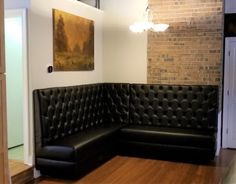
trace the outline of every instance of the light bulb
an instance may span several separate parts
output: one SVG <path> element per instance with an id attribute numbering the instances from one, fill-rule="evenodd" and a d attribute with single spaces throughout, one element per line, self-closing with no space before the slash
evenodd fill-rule
<path id="1" fill-rule="evenodd" d="M 135 22 L 137 23 L 132 24 L 129 28 L 132 32 L 139 33 L 143 32 L 144 30 L 141 23 L 139 22 Z"/>
<path id="2" fill-rule="evenodd" d="M 153 31 L 158 32 L 162 32 L 166 31 L 166 29 L 170 26 L 167 24 L 154 24 L 152 27 Z"/>

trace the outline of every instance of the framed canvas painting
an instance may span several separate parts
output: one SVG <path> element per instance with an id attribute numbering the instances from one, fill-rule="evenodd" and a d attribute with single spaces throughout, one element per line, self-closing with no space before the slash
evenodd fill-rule
<path id="1" fill-rule="evenodd" d="M 53 63 L 54 71 L 89 71 L 94 70 L 94 21 L 59 10 L 53 8 Z"/>

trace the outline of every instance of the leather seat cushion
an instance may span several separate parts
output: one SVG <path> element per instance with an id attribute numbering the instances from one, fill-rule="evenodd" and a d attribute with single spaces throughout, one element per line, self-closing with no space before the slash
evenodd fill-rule
<path id="1" fill-rule="evenodd" d="M 119 137 L 121 141 L 127 141 L 155 143 L 160 144 L 175 145 L 184 146 L 197 147 L 214 148 L 215 146 L 215 137 L 214 133 L 210 133 L 205 131 L 199 130 L 198 130 L 171 128 L 156 127 L 148 126 L 130 125 L 125 127 L 121 128 L 120 133 L 120 137 Z"/>
<path id="2" fill-rule="evenodd" d="M 87 159 L 88 155 L 90 156 L 95 154 L 95 153 L 99 151 L 97 146 L 99 146 L 106 143 L 107 142 L 111 141 L 113 136 L 115 136 L 115 133 L 120 129 L 120 125 L 116 124 L 104 124 L 98 127 L 93 127 L 92 129 L 88 129 L 73 135 L 66 137 L 67 138 L 57 140 L 51 143 L 51 145 L 43 146 L 39 153 L 37 157 L 64 161 L 73 161 L 71 162 L 80 161 L 86 159 Z"/>

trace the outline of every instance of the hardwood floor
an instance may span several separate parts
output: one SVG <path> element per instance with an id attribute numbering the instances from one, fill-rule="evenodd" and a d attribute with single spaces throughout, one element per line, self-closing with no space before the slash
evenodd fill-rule
<path id="1" fill-rule="evenodd" d="M 222 183 L 223 184 L 235 184 L 236 182 L 236 157 L 235 157 L 231 165 L 230 169 L 226 174 L 224 178 L 223 176 Z"/>
<path id="2" fill-rule="evenodd" d="M 33 167 L 25 164 L 20 161 L 14 160 L 9 160 L 10 175 L 11 175 L 12 184 L 25 184 L 32 181 L 33 179 Z"/>
<path id="3" fill-rule="evenodd" d="M 236 154 L 236 151 L 232 150 L 222 150 L 220 156 L 210 163 L 197 165 L 197 164 L 184 163 L 159 160 L 146 159 L 130 157 L 117 156 L 112 159 L 82 178 L 76 181 L 72 181 L 49 178 L 42 178 L 34 183 L 41 184 L 160 184 L 213 184 L 220 183 L 226 174 L 229 170 Z"/>

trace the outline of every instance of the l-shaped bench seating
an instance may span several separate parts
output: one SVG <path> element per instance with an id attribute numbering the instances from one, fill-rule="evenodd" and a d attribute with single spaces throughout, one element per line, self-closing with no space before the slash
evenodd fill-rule
<path id="1" fill-rule="evenodd" d="M 216 86 L 186 86 L 174 85 L 140 84 L 103 83 L 65 87 L 61 87 L 33 90 L 34 100 L 35 148 L 35 166 L 42 174 L 69 177 L 77 177 L 118 154 L 151 157 L 157 157 L 163 155 L 168 155 L 168 158 L 177 157 L 208 160 L 214 159 L 216 148 L 218 89 Z"/>

